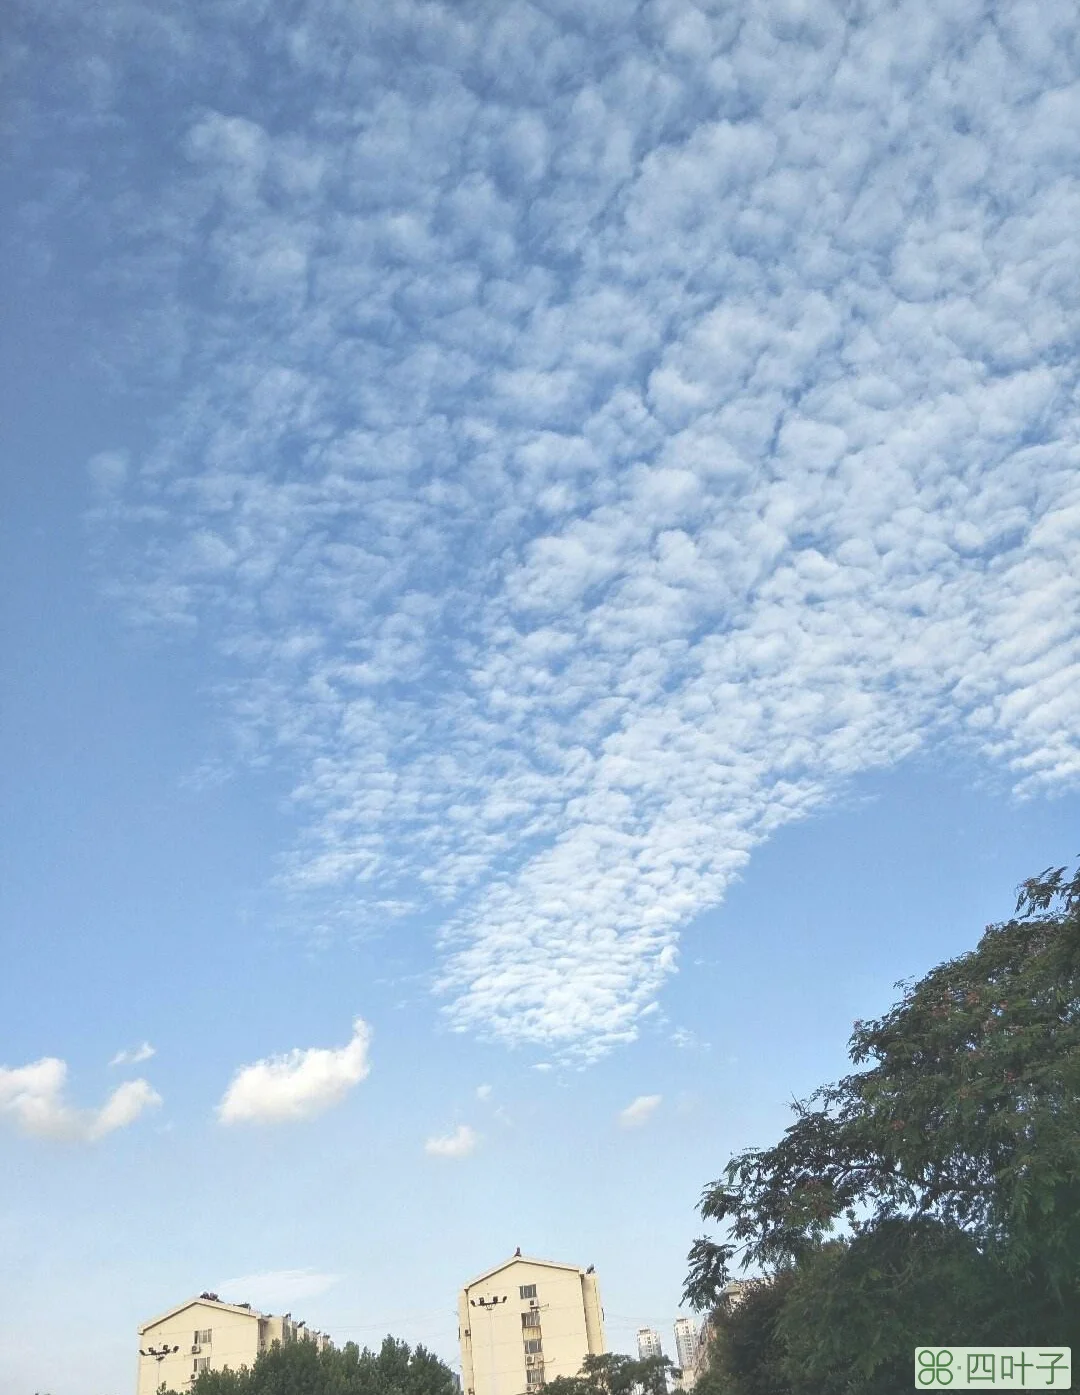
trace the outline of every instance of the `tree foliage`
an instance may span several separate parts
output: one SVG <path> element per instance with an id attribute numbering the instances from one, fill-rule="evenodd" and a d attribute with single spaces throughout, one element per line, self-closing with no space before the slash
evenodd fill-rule
<path id="1" fill-rule="evenodd" d="M 785 1350 L 778 1333 L 777 1326 L 794 1279 L 794 1272 L 789 1267 L 779 1270 L 771 1280 L 753 1282 L 745 1288 L 736 1305 L 728 1298 L 722 1299 L 713 1315 L 713 1338 L 710 1344 L 706 1370 L 694 1386 L 695 1395 L 725 1395 L 736 1390 L 741 1395 L 787 1395 L 790 1388 L 786 1373 Z"/>
<path id="2" fill-rule="evenodd" d="M 608 1353 L 586 1356 L 580 1374 L 572 1377 L 558 1377 L 544 1384 L 545 1395 L 628 1395 L 638 1390 L 645 1395 L 667 1395 L 666 1371 L 673 1365 L 668 1357 L 657 1356 L 636 1360 L 625 1354 Z"/>
<path id="3" fill-rule="evenodd" d="M 903 998 L 881 1020 L 855 1024 L 848 1051 L 859 1070 L 795 1105 L 795 1121 L 773 1148 L 744 1150 L 702 1195 L 702 1215 L 727 1227 L 726 1241 L 698 1240 L 692 1248 L 685 1296 L 696 1307 L 716 1310 L 717 1391 L 887 1391 L 909 1381 L 911 1352 L 916 1342 L 1041 1341 L 1080 1343 L 1080 871 L 1068 882 L 1064 868 L 1051 869 L 1023 884 L 1013 919 L 987 928 L 976 948 L 903 987 Z M 719 1301 L 735 1261 L 772 1276 L 736 1308 Z"/>
<path id="4" fill-rule="evenodd" d="M 412 1349 L 405 1343 L 387 1335 L 377 1353 L 350 1342 L 341 1349 L 327 1348 L 319 1352 L 312 1341 L 300 1341 L 282 1346 L 277 1343 L 259 1355 L 250 1369 L 201 1372 L 191 1389 L 194 1395 L 456 1395 L 457 1387 L 449 1367 L 422 1346 Z"/>

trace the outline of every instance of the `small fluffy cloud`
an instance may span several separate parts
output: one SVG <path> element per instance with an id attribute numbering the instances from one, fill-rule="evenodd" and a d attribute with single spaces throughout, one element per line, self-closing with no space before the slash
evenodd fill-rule
<path id="1" fill-rule="evenodd" d="M 432 1156 L 448 1158 L 464 1158 L 474 1152 L 479 1141 L 476 1132 L 468 1125 L 462 1124 L 451 1134 L 431 1137 L 425 1141 L 425 1152 Z"/>
<path id="2" fill-rule="evenodd" d="M 476 1095 L 479 1100 L 485 1101 L 491 1098 L 493 1087 L 489 1084 L 482 1084 L 476 1088 Z"/>
<path id="3" fill-rule="evenodd" d="M 352 1039 L 342 1048 L 298 1048 L 282 1055 L 258 1061 L 239 1070 L 218 1106 L 217 1113 L 221 1123 L 277 1123 L 311 1118 L 340 1102 L 370 1072 L 369 1049 L 371 1030 L 364 1021 L 358 1018 L 354 1022 Z"/>
<path id="4" fill-rule="evenodd" d="M 639 1096 L 633 1100 L 631 1104 L 620 1112 L 619 1119 L 622 1126 L 628 1128 L 642 1126 L 649 1120 L 662 1101 L 661 1094 Z"/>
<path id="5" fill-rule="evenodd" d="M 217 1291 L 235 1296 L 238 1301 L 252 1303 L 256 1306 L 273 1310 L 287 1308 L 293 1303 L 320 1296 L 340 1281 L 340 1275 L 319 1272 L 309 1269 L 285 1269 L 260 1272 L 226 1280 L 217 1285 Z"/>
<path id="6" fill-rule="evenodd" d="M 138 1047 L 119 1051 L 108 1064 L 112 1067 L 142 1063 L 155 1055 L 157 1050 L 147 1041 L 143 1041 Z"/>
<path id="7" fill-rule="evenodd" d="M 63 1099 L 68 1067 L 62 1059 L 48 1057 L 19 1068 L 0 1067 L 0 1117 L 9 1118 L 21 1132 L 30 1136 L 77 1142 L 92 1142 L 132 1123 L 145 1109 L 162 1104 L 161 1098 L 144 1079 L 128 1081 L 118 1087 L 98 1110 L 78 1109 Z"/>

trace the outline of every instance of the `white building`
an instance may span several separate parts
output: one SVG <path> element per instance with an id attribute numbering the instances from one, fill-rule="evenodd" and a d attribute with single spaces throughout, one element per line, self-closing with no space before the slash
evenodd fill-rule
<path id="1" fill-rule="evenodd" d="M 587 1355 L 604 1353 L 603 1315 L 594 1270 L 520 1256 L 520 1250 L 508 1261 L 470 1281 L 459 1293 L 459 1334 L 464 1395 L 530 1395 L 555 1376 L 577 1376 Z"/>
<path id="2" fill-rule="evenodd" d="M 676 1351 L 676 1366 L 683 1370 L 693 1367 L 696 1359 L 698 1339 L 697 1328 L 693 1320 L 687 1317 L 680 1317 L 674 1321 L 674 1332 Z"/>
<path id="3" fill-rule="evenodd" d="M 180 1392 L 191 1385 L 203 1370 L 239 1369 L 253 1366 L 258 1355 L 276 1342 L 284 1345 L 303 1340 L 315 1342 L 319 1350 L 331 1344 L 326 1334 L 309 1329 L 304 1321 L 293 1319 L 291 1314 L 276 1316 L 261 1313 L 245 1303 L 237 1304 L 223 1302 L 214 1294 L 206 1293 L 180 1304 L 139 1327 L 137 1395 L 154 1395 L 163 1382 L 169 1390 Z"/>
<path id="4" fill-rule="evenodd" d="M 638 1359 L 643 1360 L 653 1357 L 658 1357 L 663 1355 L 659 1334 L 653 1329 L 645 1327 L 637 1330 L 637 1343 Z"/>
<path id="5" fill-rule="evenodd" d="M 680 1318 L 675 1321 L 675 1335 L 681 1373 L 678 1384 L 683 1391 L 691 1391 L 707 1365 L 709 1344 L 715 1333 L 707 1319 L 698 1330 L 690 1318 Z M 745 1298 L 755 1280 L 733 1280 L 726 1285 L 722 1293 L 730 1308 L 737 1307 Z"/>

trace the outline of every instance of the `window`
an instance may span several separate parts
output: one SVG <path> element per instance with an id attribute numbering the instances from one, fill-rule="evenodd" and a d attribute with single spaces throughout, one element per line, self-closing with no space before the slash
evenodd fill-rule
<path id="1" fill-rule="evenodd" d="M 523 1328 L 540 1328 L 540 1314 L 538 1310 L 534 1310 L 522 1313 L 521 1318 Z"/>
<path id="2" fill-rule="evenodd" d="M 544 1374 L 542 1369 L 534 1368 L 526 1369 L 526 1380 L 527 1388 L 536 1388 L 544 1385 Z"/>
<path id="3" fill-rule="evenodd" d="M 542 1342 L 540 1338 L 530 1338 L 525 1340 L 524 1345 L 524 1349 L 527 1354 L 536 1354 L 542 1352 Z"/>
<path id="4" fill-rule="evenodd" d="M 519 1295 L 522 1300 L 537 1298 L 537 1288 L 536 1284 L 523 1285 L 519 1287 Z"/>
<path id="5" fill-rule="evenodd" d="M 210 1357 L 195 1357 L 193 1364 L 193 1372 L 197 1374 L 209 1368 L 210 1361 Z"/>
<path id="6" fill-rule="evenodd" d="M 195 1331 L 193 1339 L 193 1343 L 199 1345 L 210 1345 L 212 1340 L 212 1329 L 203 1329 Z"/>

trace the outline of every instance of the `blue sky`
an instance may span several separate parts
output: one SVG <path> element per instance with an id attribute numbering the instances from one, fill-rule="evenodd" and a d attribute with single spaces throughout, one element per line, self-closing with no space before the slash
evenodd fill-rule
<path id="1" fill-rule="evenodd" d="M 455 1289 L 514 1249 L 598 1267 L 612 1347 L 675 1317 L 699 1192 L 735 1150 L 776 1136 L 790 1100 L 843 1071 L 850 1022 L 887 1008 L 896 982 L 972 945 L 985 922 L 1007 916 L 1021 878 L 1080 853 L 1080 445 L 1077 426 L 1080 26 L 1070 3 L 804 3 L 264 4 L 18 4 L 5 77 L 2 595 L 4 615 L 0 1038 L 0 1392 L 105 1395 L 131 1388 L 135 1324 L 201 1288 L 303 1315 L 340 1339 L 404 1335 L 456 1361 Z"/>

